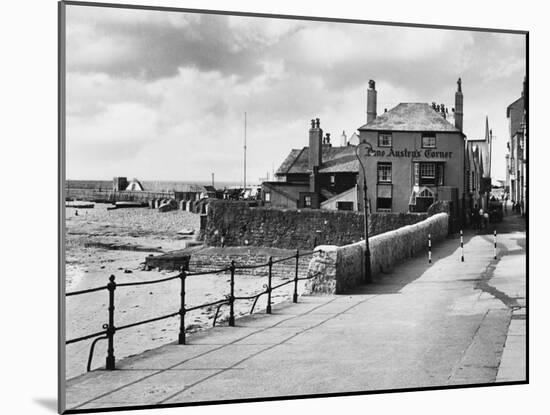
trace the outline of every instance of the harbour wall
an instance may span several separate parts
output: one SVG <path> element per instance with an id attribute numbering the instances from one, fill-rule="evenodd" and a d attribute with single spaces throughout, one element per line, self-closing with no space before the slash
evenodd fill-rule
<path id="1" fill-rule="evenodd" d="M 364 214 L 357 212 L 304 209 L 300 210 L 290 209 L 280 209 L 261 207 L 250 207 L 245 203 L 228 201 L 214 200 L 209 204 L 205 226 L 201 233 L 206 245 L 213 246 L 253 246 L 311 250 L 318 245 L 334 245 L 341 246 L 360 241 L 364 236 Z M 375 235 L 422 221 L 428 216 L 424 213 L 374 213 L 369 216 L 369 235 Z"/>

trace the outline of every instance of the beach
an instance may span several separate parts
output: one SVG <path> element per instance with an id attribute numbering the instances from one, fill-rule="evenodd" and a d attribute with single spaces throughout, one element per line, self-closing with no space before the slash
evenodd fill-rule
<path id="1" fill-rule="evenodd" d="M 137 208 L 108 210 L 109 204 L 95 204 L 93 209 L 66 208 L 66 291 L 71 292 L 106 285 L 110 275 L 115 275 L 117 283 L 148 281 L 174 276 L 176 272 L 152 270 L 147 272 L 143 266 L 146 256 L 185 248 L 187 243 L 195 237 L 177 234 L 183 229 L 192 230 L 198 235 L 200 215 L 183 211 L 159 212 L 155 209 Z M 119 287 L 115 290 L 115 327 L 176 312 L 180 307 L 180 281 L 176 279 L 168 282 L 141 286 Z M 102 325 L 108 322 L 108 291 L 95 292 L 66 298 L 66 338 L 71 339 L 103 330 Z M 171 318 L 119 331 L 115 335 L 115 356 L 117 360 L 178 340 L 179 320 L 177 316 Z M 186 308 L 223 299 L 229 292 L 229 272 L 188 277 L 186 287 Z M 90 346 L 93 338 L 66 346 L 66 379 L 85 373 Z M 235 296 L 249 296 L 264 290 L 265 278 L 237 273 L 235 280 Z M 208 307 L 189 312 L 186 317 L 186 332 L 191 332 L 211 327 L 216 307 Z M 106 354 L 106 340 L 102 340 L 97 343 L 91 368 L 104 367 Z M 292 298 L 293 283 L 272 292 L 272 303 L 288 301 Z M 236 316 L 249 313 L 253 300 L 242 300 L 235 303 Z M 228 306 L 222 306 L 217 324 L 227 324 Z M 255 311 L 265 311 L 266 299 L 265 295 L 258 300 Z M 292 277 L 278 275 L 273 278 L 273 286 Z M 292 255 L 293 251 L 277 250 L 280 256 Z M 299 283 L 299 294 L 303 291 L 304 281 Z"/>

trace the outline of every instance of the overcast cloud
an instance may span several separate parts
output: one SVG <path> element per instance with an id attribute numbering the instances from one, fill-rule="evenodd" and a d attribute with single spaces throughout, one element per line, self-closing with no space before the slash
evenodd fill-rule
<path id="1" fill-rule="evenodd" d="M 452 108 L 457 77 L 462 77 L 464 97 L 464 131 L 469 138 L 483 137 L 486 115 L 496 138 L 492 175 L 503 179 L 505 146 L 508 134 L 505 112 L 508 105 L 520 96 L 525 69 L 525 36 L 518 35 L 273 19 L 91 7 L 68 5 L 67 10 L 67 177 L 71 179 L 108 179 L 119 175 L 143 179 L 207 181 L 213 171 L 218 180 L 242 182 L 244 117 L 246 110 L 248 121 L 247 182 L 256 182 L 279 165 L 291 149 L 307 146 L 309 119 L 319 117 L 324 131 L 330 132 L 336 145 L 343 130 L 349 136 L 366 121 L 366 90 L 369 78 L 376 80 L 379 113 L 402 102 L 441 102 Z"/>

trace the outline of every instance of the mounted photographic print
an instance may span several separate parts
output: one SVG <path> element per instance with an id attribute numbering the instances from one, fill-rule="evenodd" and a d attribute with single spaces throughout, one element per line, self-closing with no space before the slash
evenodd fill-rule
<path id="1" fill-rule="evenodd" d="M 67 413 L 130 409 L 527 383 L 527 319 L 528 123 L 527 32 L 321 18 L 74 2 L 59 3 L 60 137 L 60 337 L 59 412 Z"/>

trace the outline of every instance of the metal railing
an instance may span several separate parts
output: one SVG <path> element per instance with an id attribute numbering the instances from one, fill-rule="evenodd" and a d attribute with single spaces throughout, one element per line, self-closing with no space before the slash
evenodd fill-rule
<path id="1" fill-rule="evenodd" d="M 109 370 L 115 370 L 114 341 L 114 336 L 117 331 L 178 316 L 180 316 L 180 323 L 178 339 L 178 344 L 186 345 L 185 318 L 187 313 L 201 308 L 217 306 L 213 321 L 213 327 L 215 326 L 221 307 L 225 305 L 229 306 L 229 312 L 228 325 L 232 327 L 235 325 L 235 315 L 234 304 L 236 300 L 254 300 L 249 314 L 253 313 L 258 300 L 263 295 L 267 295 L 267 303 L 265 313 L 272 314 L 271 297 L 272 291 L 289 284 L 294 284 L 292 300 L 296 304 L 298 300 L 298 281 L 312 279 L 316 274 L 299 277 L 299 259 L 313 255 L 316 251 L 301 253 L 298 249 L 294 255 L 274 260 L 270 255 L 267 263 L 255 265 L 236 265 L 233 260 L 228 267 L 212 271 L 192 272 L 182 269 L 178 275 L 156 280 L 138 282 L 116 283 L 114 275 L 110 275 L 108 285 L 66 293 L 66 297 L 81 295 L 104 290 L 108 291 L 109 300 L 108 305 L 108 323 L 103 324 L 101 331 L 65 341 L 66 345 L 95 338 L 90 347 L 86 371 L 90 372 L 95 345 L 100 340 L 108 340 L 106 363 L 105 368 Z M 122 287 L 155 284 L 169 281 L 179 279 L 181 283 L 180 300 L 180 309 L 172 313 L 119 326 L 115 326 L 115 291 L 117 287 Z M 229 292 L 223 299 L 212 302 L 191 307 L 186 307 L 185 301 L 186 285 L 187 277 L 220 273 L 230 271 Z M 235 272 L 238 270 L 262 268 L 268 267 L 267 284 L 263 285 L 264 290 L 252 296 L 235 296 Z M 294 278 L 274 286 L 272 285 L 273 271 L 273 266 L 295 258 L 295 271 Z"/>

